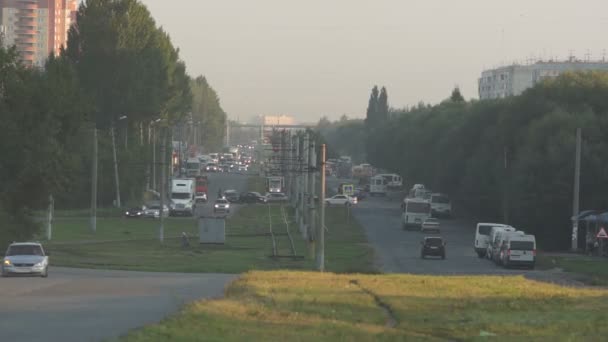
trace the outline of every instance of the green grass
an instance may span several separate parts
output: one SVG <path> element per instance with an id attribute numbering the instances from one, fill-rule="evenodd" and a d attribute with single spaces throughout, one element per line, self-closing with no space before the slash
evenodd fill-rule
<path id="1" fill-rule="evenodd" d="M 539 255 L 537 262 L 538 268 L 545 269 L 560 268 L 567 272 L 576 273 L 581 281 L 590 285 L 608 286 L 608 261 L 604 258 L 575 255 L 571 257 L 559 256 L 547 256 Z"/>
<path id="2" fill-rule="evenodd" d="M 148 219 L 98 218 L 97 233 L 88 231 L 88 218 L 58 218 L 55 222 L 52 241 L 45 244 L 50 252 L 53 265 L 75 267 L 150 271 L 239 273 L 251 270 L 265 270 L 288 269 L 311 270 L 314 266 L 314 260 L 310 257 L 307 243 L 302 238 L 295 224 L 290 221 L 290 228 L 297 254 L 304 259 L 272 258 L 272 244 L 268 227 L 268 206 L 252 205 L 242 207 L 235 216 L 226 220 L 226 245 L 200 245 L 197 238 L 198 230 L 196 220 L 187 218 L 170 218 L 165 221 L 165 242 L 162 246 L 158 241 L 158 220 Z M 361 228 L 353 220 L 347 225 L 341 208 L 329 208 L 327 218 L 327 225 L 330 230 L 327 234 L 327 269 L 336 272 L 374 272 L 371 247 L 367 246 Z M 291 248 L 279 206 L 271 205 L 270 209 L 279 255 L 291 255 Z M 179 237 L 185 230 L 191 237 L 190 248 L 182 248 Z"/>
<path id="3" fill-rule="evenodd" d="M 85 217 L 55 217 L 53 225 L 53 232 L 51 244 L 58 243 L 66 243 L 72 241 L 95 241 L 118 240 L 149 239 L 154 239 L 158 237 L 159 219 L 139 218 L 127 218 L 97 217 L 96 232 L 91 232 L 89 226 L 89 218 Z M 195 219 L 190 218 L 168 218 L 164 220 L 165 234 L 167 236 L 179 237 L 184 231 L 190 234 L 194 234 L 198 232 Z M 41 235 L 40 239 L 44 239 Z"/>
<path id="4" fill-rule="evenodd" d="M 552 341 L 604 341 L 608 330 L 608 290 L 569 288 L 528 280 L 521 276 L 460 276 L 370 275 L 275 271 L 247 273 L 229 286 L 223 299 L 196 302 L 186 307 L 181 313 L 156 324 L 134 331 L 123 338 L 124 341 L 195 341 L 203 339 L 207 341 L 323 341 L 486 340 L 511 341 L 533 340 Z M 394 324 L 389 327 L 389 313 L 379 306 L 375 296 L 393 311 Z"/>

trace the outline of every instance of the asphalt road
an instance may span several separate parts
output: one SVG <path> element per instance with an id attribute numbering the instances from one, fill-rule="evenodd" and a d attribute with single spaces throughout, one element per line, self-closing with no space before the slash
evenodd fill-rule
<path id="1" fill-rule="evenodd" d="M 98 341 L 118 337 L 135 328 L 154 323 L 175 312 L 186 303 L 198 299 L 219 297 L 223 295 L 224 288 L 237 275 L 219 274 L 189 274 L 112 271 L 77 269 L 50 267 L 49 278 L 28 277 L 0 278 L 0 341 Z M 225 190 L 232 189 L 242 192 L 247 190 L 247 176 L 239 174 L 214 173 L 209 175 L 209 202 L 197 208 L 197 216 L 213 215 L 212 210 L 219 189 Z M 231 211 L 231 215 L 239 208 L 236 204 Z"/>
<path id="2" fill-rule="evenodd" d="M 98 341 L 123 335 L 132 329 L 160 321 L 166 316 L 174 312 L 186 303 L 200 298 L 212 298 L 222 296 L 224 287 L 237 276 L 220 274 L 185 274 L 90 270 L 62 268 L 51 268 L 49 278 L 0 278 L 0 341 Z"/>
<path id="3" fill-rule="evenodd" d="M 213 212 L 213 205 L 218 196 L 218 192 L 221 188 L 222 191 L 231 190 L 236 190 L 239 194 L 247 191 L 247 182 L 248 176 L 244 174 L 232 173 L 209 173 L 208 176 L 209 181 L 208 192 L 208 203 L 197 204 L 196 214 L 198 217 L 205 216 L 215 216 Z M 238 209 L 240 205 L 236 204 L 231 204 L 231 210 L 230 215 L 233 215 Z"/>
<path id="4" fill-rule="evenodd" d="M 441 235 L 447 243 L 445 260 L 428 256 L 425 260 L 420 257 L 420 242 L 424 237 L 432 234 L 424 234 L 419 231 L 402 229 L 400 204 L 405 193 L 393 193 L 386 197 L 368 197 L 357 204 L 352 211 L 353 215 L 363 227 L 368 239 L 376 254 L 376 263 L 379 270 L 386 273 L 399 273 L 453 275 L 472 275 L 476 274 L 497 275 L 514 275 L 521 274 L 532 279 L 567 285 L 583 285 L 571 276 L 562 272 L 519 269 L 504 269 L 485 259 L 480 259 L 474 251 L 473 246 L 475 223 L 456 219 L 441 219 Z M 335 189 L 341 182 L 352 182 L 352 180 L 329 177 L 327 180 L 329 189 Z"/>

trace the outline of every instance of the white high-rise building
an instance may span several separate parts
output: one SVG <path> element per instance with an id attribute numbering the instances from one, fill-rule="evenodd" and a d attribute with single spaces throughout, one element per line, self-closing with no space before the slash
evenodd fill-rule
<path id="1" fill-rule="evenodd" d="M 565 72 L 572 71 L 592 71 L 599 70 L 608 71 L 608 62 L 598 61 L 579 61 L 572 58 L 568 61 L 541 61 L 528 65 L 520 65 L 516 64 L 483 71 L 478 81 L 479 98 L 482 100 L 487 99 L 493 99 L 519 95 L 527 89 L 532 87 L 541 81 L 547 78 L 556 77 Z"/>

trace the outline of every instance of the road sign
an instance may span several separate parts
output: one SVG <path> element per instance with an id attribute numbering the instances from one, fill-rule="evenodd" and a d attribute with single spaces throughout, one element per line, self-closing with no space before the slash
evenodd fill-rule
<path id="1" fill-rule="evenodd" d="M 346 195 L 350 196 L 354 195 L 354 185 L 350 184 L 344 184 L 343 187 L 343 193 Z"/>
<path id="2" fill-rule="evenodd" d="M 596 236 L 596 238 L 601 239 L 608 239 L 608 235 L 604 227 L 602 227 Z"/>

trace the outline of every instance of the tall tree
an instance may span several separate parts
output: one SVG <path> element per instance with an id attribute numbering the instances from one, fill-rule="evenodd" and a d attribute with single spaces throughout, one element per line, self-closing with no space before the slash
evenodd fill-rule
<path id="1" fill-rule="evenodd" d="M 453 102 L 465 102 L 465 100 L 460 91 L 459 87 L 457 85 L 453 90 L 451 96 L 450 95 L 450 100 Z"/>
<path id="2" fill-rule="evenodd" d="M 389 111 L 388 96 L 387 91 L 385 87 L 382 87 L 378 98 L 377 109 L 377 113 L 378 121 L 381 123 L 385 122 L 388 118 Z"/>
<path id="3" fill-rule="evenodd" d="M 220 149 L 223 145 L 225 133 L 225 127 L 227 120 L 227 116 L 221 106 L 219 97 L 216 92 L 209 84 L 206 78 L 202 76 L 199 76 L 190 82 L 192 97 L 192 111 L 194 122 L 198 125 L 200 133 L 199 143 L 203 145 L 203 148 L 209 151 Z"/>
<path id="4" fill-rule="evenodd" d="M 376 126 L 378 122 L 378 99 L 379 95 L 378 86 L 373 86 L 368 104 L 367 112 L 365 121 L 368 128 Z"/>

